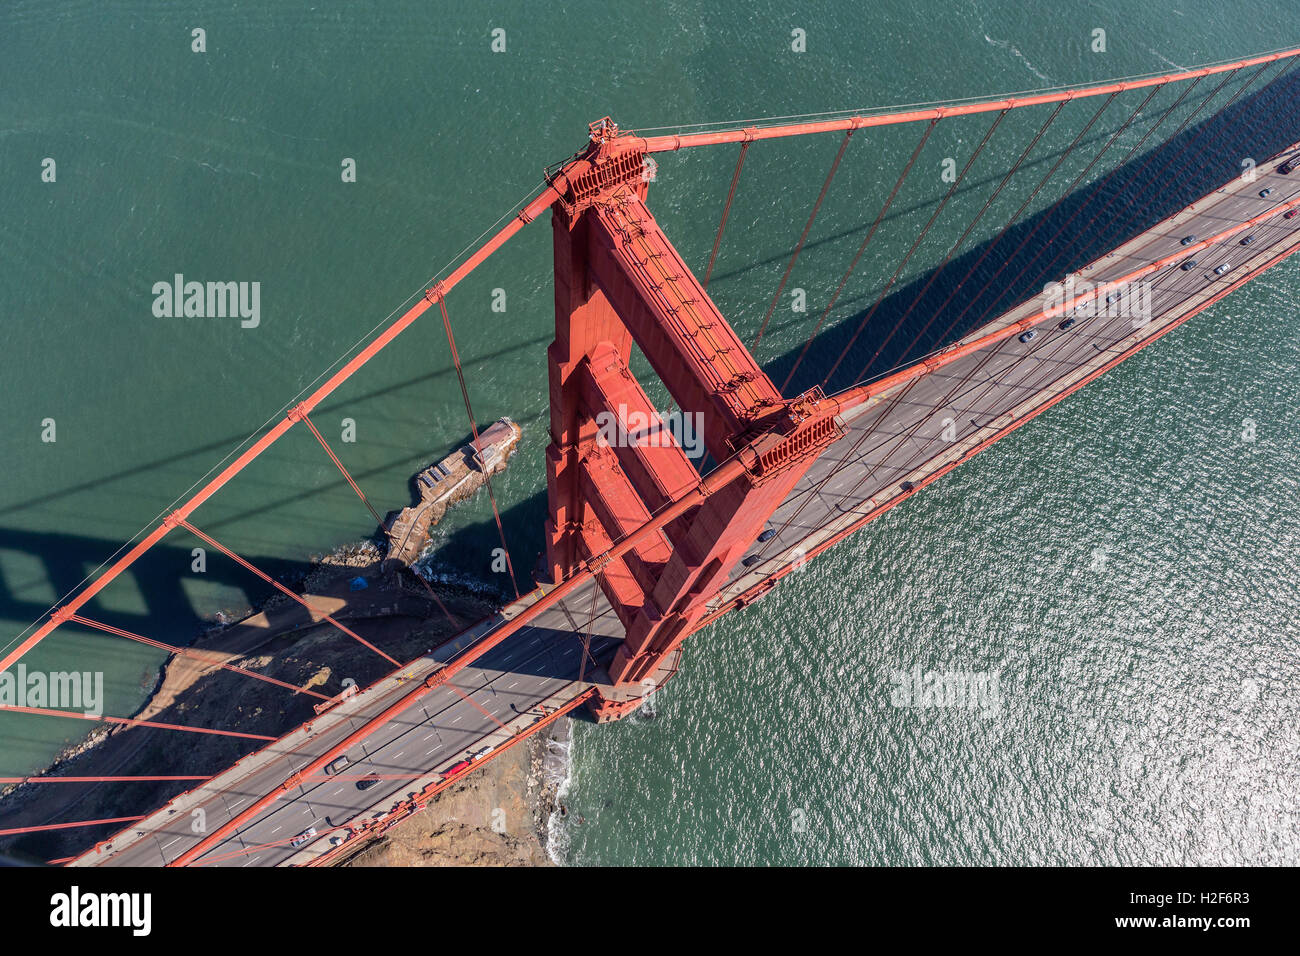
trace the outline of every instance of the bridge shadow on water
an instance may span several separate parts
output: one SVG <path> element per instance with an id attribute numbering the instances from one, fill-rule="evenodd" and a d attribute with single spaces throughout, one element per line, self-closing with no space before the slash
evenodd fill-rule
<path id="1" fill-rule="evenodd" d="M 850 314 L 832 313 L 784 391 L 791 396 L 820 383 L 845 348 L 849 349 L 826 389 L 833 393 L 907 363 L 956 340 L 982 324 L 1042 291 L 1046 282 L 1057 281 L 1241 174 L 1244 157 L 1263 162 L 1300 138 L 1300 71 L 1292 70 L 1230 106 L 1117 168 L 1112 176 L 1105 173 L 1135 140 L 1133 130 L 1116 140 L 1090 175 L 1094 182 L 1075 191 L 1053 207 L 1051 202 L 1084 165 L 1066 161 L 1042 190 L 1043 211 L 1015 224 L 1000 237 L 962 251 L 941 270 L 929 269 L 887 294 L 852 346 L 848 344 L 868 314 L 888 277 L 854 274 L 845 293 L 869 283 L 872 291 L 853 300 L 863 305 Z M 1157 130 L 1152 139 L 1173 130 L 1211 88 L 1202 85 Z M 802 344 L 764 365 L 776 383 L 784 381 L 802 349 Z M 916 254 L 940 260 L 949 247 L 931 236 Z M 1154 121 L 1172 101 L 1155 97 L 1143 113 Z M 1226 85 L 1215 101 L 1224 103 L 1246 78 L 1240 76 Z M 1105 115 L 1128 116 L 1137 101 L 1124 108 L 1121 96 Z M 801 320 L 811 330 L 824 305 L 824 299 Z M 1085 141 L 1077 150 L 1090 160 L 1100 145 L 1090 150 Z M 882 349 L 882 340 L 906 317 Z M 857 235 L 864 235 L 872 220 L 868 217 Z M 953 289 L 970 272 L 958 293 Z M 996 221 L 995 209 L 984 220 Z"/>
<path id="2" fill-rule="evenodd" d="M 146 553 L 129 573 L 138 589 L 133 596 L 134 610 L 119 610 L 92 600 L 83 611 L 89 619 L 182 646 L 213 624 L 186 599 L 186 586 L 198 578 L 246 593 L 255 605 L 274 593 L 263 581 L 224 559 L 210 561 L 203 576 L 191 572 L 189 542 L 160 544 Z M 312 718 L 316 699 L 221 669 L 201 674 L 174 698 L 170 694 L 146 715 L 152 721 L 276 736 Z M 59 772 L 74 775 L 205 775 L 226 767 L 265 744 L 261 740 L 140 727 L 119 729 L 105 743 L 60 763 Z M 391 665 L 324 623 L 278 635 L 249 653 L 261 660 L 248 666 L 267 677 L 332 696 L 342 691 L 344 676 L 363 688 L 391 671 Z M 130 783 L 26 788 L 0 802 L 0 828 L 29 826 L 50 820 L 107 819 L 156 807 L 196 784 L 189 781 L 139 781 Z M 352 618 L 335 611 L 354 631 L 403 662 L 413 660 L 452 636 L 456 629 L 430 605 L 427 618 Z M 78 582 L 85 566 L 79 555 L 102 552 L 112 545 L 87 536 L 38 534 L 10 529 L 0 531 L 0 548 L 41 555 L 54 586 L 66 588 Z M 527 676 L 574 679 L 579 655 L 563 653 L 580 642 L 570 633 L 550 632 L 528 659 L 505 664 L 497 660 L 511 651 L 507 646 L 483 656 L 478 666 Z M 119 824 L 24 835 L 0 840 L 5 850 L 33 862 L 76 855 L 119 829 Z M 465 525 L 450 536 L 441 550 L 458 556 L 462 574 L 472 575 L 476 555 L 490 561 L 496 525 L 491 517 Z M 244 558 L 296 591 L 315 564 L 250 554 Z M 442 588 L 443 598 L 462 627 L 476 622 L 499 602 L 478 600 L 455 588 Z M 546 496 L 536 495 L 501 516 L 508 528 L 540 527 Z M 0 585 L 0 613 L 14 619 L 35 618 L 45 609 Z M 70 622 L 59 631 L 102 643 L 106 659 L 123 640 Z M 46 721 L 47 717 L 9 718 L 5 738 L 15 745 L 23 741 L 28 721 Z M 60 658 L 60 669 L 104 668 L 95 651 L 77 660 Z M 481 688 L 467 671 L 454 681 L 463 693 Z M 156 685 L 157 670 L 146 666 L 140 691 Z M 69 720 L 71 732 L 78 735 L 94 728 Z M 367 576 L 378 573 L 373 565 L 356 571 Z M 520 713 L 536 702 L 520 698 Z M 498 684 L 489 693 L 511 694 Z M 506 592 L 510 586 L 503 580 L 492 582 Z M 131 682 L 120 674 L 107 681 Z"/>
<path id="3" fill-rule="evenodd" d="M 110 587 L 104 592 L 108 605 L 96 597 L 80 611 L 86 617 L 160 641 L 185 644 L 217 622 L 209 615 L 202 615 L 187 595 L 188 586 L 199 580 L 209 587 L 242 590 L 255 603 L 272 593 L 269 586 L 239 566 L 215 554 L 209 554 L 205 573 L 192 572 L 191 542 L 180 544 L 163 541 L 141 556 L 127 574 L 137 593 L 119 600 Z M 46 584 L 60 594 L 76 589 L 86 572 L 88 563 L 112 552 L 118 543 L 82 535 L 0 528 L 0 550 L 30 555 L 39 559 Z M 44 601 L 22 595 L 24 581 L 9 581 L 0 575 L 0 618 L 16 621 L 37 621 L 49 606 Z M 246 560 L 276 579 L 289 585 L 300 583 L 312 564 L 263 555 L 245 555 Z M 140 603 L 140 610 L 114 610 L 114 606 Z M 179 541 L 184 532 L 176 531 L 171 541 Z M 121 640 L 103 634 L 105 641 Z"/>
<path id="4" fill-rule="evenodd" d="M 168 643 L 185 645 L 216 623 L 211 613 L 202 611 L 188 598 L 186 584 L 201 581 L 214 592 L 223 586 L 244 591 L 248 602 L 228 609 L 235 613 L 259 606 L 275 590 L 219 554 L 209 554 L 206 571 L 200 576 L 191 571 L 191 549 L 203 543 L 179 529 L 136 561 L 126 576 L 139 593 L 128 601 L 144 605 L 140 611 L 114 611 L 97 598 L 82 609 L 85 616 Z M 35 560 L 36 571 L 0 576 L 0 621 L 40 622 L 55 596 L 77 591 L 88 571 L 113 556 L 123 542 L 71 533 L 0 527 L 0 550 Z M 186 462 L 198 456 L 226 454 L 244 438 L 232 435 L 118 471 L 101 475 L 1 507 L 0 516 L 17 515 L 34 508 Z M 227 514 L 208 525 L 195 518 L 203 529 L 219 537 L 221 530 L 237 522 L 275 514 L 286 505 L 327 495 L 347 487 L 341 475 L 324 484 L 266 500 L 251 508 Z M 344 399 L 330 399 L 317 408 L 320 416 L 344 412 L 360 403 L 414 388 L 426 388 L 443 379 L 454 380 L 454 369 L 449 366 L 418 376 L 387 384 Z M 313 565 L 308 560 L 244 553 L 246 559 L 278 581 L 292 587 L 300 584 Z M 353 471 L 353 477 L 366 489 L 375 479 L 388 478 L 418 451 Z M 549 344 L 550 336 L 544 336 L 465 361 L 466 370 L 484 366 L 513 353 L 532 352 Z M 468 432 L 445 448 L 422 452 L 430 463 L 470 441 Z M 453 562 L 455 567 L 468 573 L 489 566 L 490 543 L 480 563 Z M 473 536 L 486 542 L 495 540 L 495 527 L 489 519 Z M 457 534 L 457 551 L 479 555 L 469 543 L 470 534 Z M 413 475 L 407 480 L 408 505 L 420 500 Z M 115 604 L 114 583 L 103 594 Z M 519 421 L 527 428 L 542 413 Z M 371 540 L 381 539 L 376 528 Z"/>

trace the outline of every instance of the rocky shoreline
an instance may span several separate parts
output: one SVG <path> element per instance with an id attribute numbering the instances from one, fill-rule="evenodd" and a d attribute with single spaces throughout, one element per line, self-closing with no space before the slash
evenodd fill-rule
<path id="1" fill-rule="evenodd" d="M 231 665 L 330 697 L 343 691 L 345 677 L 363 687 L 383 676 L 388 666 L 292 599 L 276 594 L 243 620 L 214 628 L 161 667 L 155 688 L 136 718 L 278 736 L 314 714 L 310 696 L 231 673 Z M 434 466 L 435 482 L 422 485 L 418 505 L 390 516 L 388 524 L 404 521 L 402 554 L 389 554 L 369 541 L 339 548 L 331 555 L 314 558 L 300 589 L 310 604 L 359 632 L 400 659 L 411 660 L 458 632 L 435 605 L 444 603 L 461 626 L 494 613 L 501 602 L 470 583 L 428 582 L 410 565 L 446 507 L 477 490 L 465 474 L 474 468 L 502 471 L 519 438 L 518 426 L 504 420 L 493 427 L 500 439 L 481 456 L 469 445 Z M 559 727 L 568 732 L 565 717 L 520 745 L 509 749 L 430 803 L 426 809 L 390 829 L 349 856 L 347 865 L 552 865 L 545 847 L 547 826 L 556 801 L 555 786 L 546 783 L 542 755 Z M 135 726 L 100 727 L 60 753 L 39 776 L 177 775 L 210 773 L 213 766 L 227 766 L 254 748 L 248 741 L 204 735 L 177 748 L 174 732 Z M 36 826 L 66 819 L 106 819 L 162 804 L 187 787 L 181 783 L 136 783 L 115 787 L 98 783 L 69 788 L 13 783 L 0 792 L 0 829 Z M 16 856 L 40 862 L 77 855 L 118 828 L 111 826 L 42 832 L 4 839 L 0 846 Z"/>
<path id="2" fill-rule="evenodd" d="M 564 717 L 497 757 L 461 783 L 438 794 L 426 807 L 361 846 L 334 865 L 349 867 L 438 866 L 555 866 L 548 845 L 551 816 L 556 808 L 561 781 L 546 773 L 547 756 L 556 740 L 567 740 L 570 719 Z"/>

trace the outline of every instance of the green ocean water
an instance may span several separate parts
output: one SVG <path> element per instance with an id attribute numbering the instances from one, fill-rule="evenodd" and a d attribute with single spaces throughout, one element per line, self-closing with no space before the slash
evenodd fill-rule
<path id="1" fill-rule="evenodd" d="M 1292 44 L 1290 0 L 1194 5 L 1127 3 L 562 3 L 65 3 L 10 1 L 0 7 L 0 383 L 0 645 L 9 642 L 437 273 L 583 142 L 587 123 L 606 114 L 639 129 L 921 102 L 1096 81 L 1239 57 Z M 1280 265 L 808 566 L 759 604 L 691 638 L 680 675 L 656 698 L 656 719 L 578 728 L 557 856 L 570 863 L 1208 863 L 1300 861 L 1297 793 L 1297 368 L 1300 265 Z M 547 347 L 552 327 L 549 225 L 538 221 L 451 294 L 449 306 L 478 421 L 509 415 L 525 426 L 525 444 L 496 488 L 521 580 L 542 548 Z M 464 440 L 468 427 L 441 327 L 422 319 L 313 415 L 381 511 L 407 504 L 410 474 Z M 374 523 L 308 434 L 291 434 L 194 515 L 196 525 L 275 574 L 292 575 L 307 557 L 370 533 Z M 752 148 L 711 292 L 747 341 L 756 332 L 838 140 L 822 137 Z M 757 356 L 778 365 L 798 348 L 916 138 L 900 128 L 854 142 L 791 283 L 808 290 L 811 315 L 780 310 Z M 162 641 L 186 643 L 221 609 L 233 612 L 263 597 L 260 584 L 211 555 L 207 574 L 191 574 L 193 540 L 178 533 L 91 606 L 91 614 Z M 661 156 L 650 203 L 689 263 L 704 268 L 736 153 L 725 148 Z M 942 191 L 939 160 L 970 153 L 987 122 L 941 124 L 909 190 L 830 320 L 838 323 L 868 307 Z M 107 714 L 131 713 L 151 687 L 160 657 L 147 647 L 64 628 L 25 659 L 30 668 L 104 671 Z M 890 706 L 891 673 L 914 668 L 998 672 L 1002 702 L 997 716 Z M 262 320 L 155 318 L 152 286 L 179 273 L 196 280 L 260 282 Z M 1011 114 L 969 191 L 957 198 L 904 280 L 935 266 L 1044 116 Z M 510 587 L 488 568 L 496 530 L 481 496 L 439 526 L 438 569 Z M 86 729 L 45 717 L 0 715 L 0 775 L 33 771 Z M 969 241 L 984 242 L 1028 192 L 1013 185 Z M 1092 112 L 1073 103 L 1043 147 L 1061 149 Z M 1107 30 L 1106 53 L 1089 49 L 1095 29 Z M 41 181 L 43 159 L 56 160 L 56 182 Z M 343 160 L 356 160 L 356 183 L 342 182 Z M 206 53 L 191 50 L 193 29 L 205 30 Z"/>

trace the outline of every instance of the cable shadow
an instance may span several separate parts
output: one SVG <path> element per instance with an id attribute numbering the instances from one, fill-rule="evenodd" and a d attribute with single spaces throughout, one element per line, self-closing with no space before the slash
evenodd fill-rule
<path id="1" fill-rule="evenodd" d="M 247 435 L 237 434 L 196 446 L 184 451 L 142 463 L 133 467 L 64 487 L 46 494 L 13 503 L 0 508 L 0 516 L 20 512 L 24 509 L 52 502 L 69 495 L 100 488 L 107 484 L 178 464 L 194 456 L 212 453 L 225 453 L 246 439 Z M 454 367 L 449 366 L 422 375 L 389 384 L 344 400 L 340 399 L 327 400 L 313 414 L 327 414 L 343 410 L 352 405 L 378 398 L 431 382 L 454 374 Z M 550 335 L 532 339 L 513 347 L 488 353 L 465 362 L 466 368 L 484 365 L 513 354 L 534 351 L 539 345 L 544 347 L 550 343 Z"/>
<path id="2" fill-rule="evenodd" d="M 1045 283 L 1059 279 L 1118 246 L 1241 173 L 1243 156 L 1264 160 L 1293 143 L 1300 131 L 1300 72 L 1292 71 L 1143 155 L 1117 168 L 1113 175 L 1097 174 L 1094 182 L 994 238 L 955 257 L 922 296 L 921 292 L 938 270 L 928 269 L 885 297 L 853 346 L 848 345 L 871 309 L 866 307 L 845 316 L 814 339 L 785 392 L 792 395 L 820 383 L 833 363 L 849 348 L 826 390 L 831 393 L 911 361 L 962 336 L 1042 290 Z M 765 370 L 778 383 L 785 380 L 803 348 L 802 344 L 765 363 Z M 804 320 L 810 329 L 820 312 L 814 308 Z M 897 325 L 893 338 L 882 348 L 882 339 Z"/>

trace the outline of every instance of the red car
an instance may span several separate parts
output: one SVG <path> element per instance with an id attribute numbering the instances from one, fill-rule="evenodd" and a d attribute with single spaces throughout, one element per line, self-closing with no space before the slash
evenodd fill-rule
<path id="1" fill-rule="evenodd" d="M 454 765 L 443 773 L 444 778 L 448 778 L 459 774 L 472 766 L 471 760 L 462 760 Z"/>

